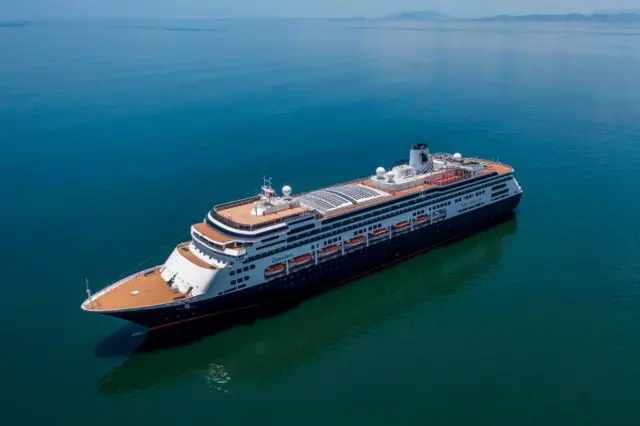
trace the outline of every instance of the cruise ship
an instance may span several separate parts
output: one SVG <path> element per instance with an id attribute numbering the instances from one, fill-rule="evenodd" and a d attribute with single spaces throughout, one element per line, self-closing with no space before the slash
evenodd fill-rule
<path id="1" fill-rule="evenodd" d="M 460 154 L 431 154 L 426 144 L 416 144 L 410 147 L 408 160 L 394 164 L 389 170 L 379 166 L 371 176 L 304 193 L 293 195 L 291 187 L 284 185 L 279 196 L 266 178 L 259 195 L 214 206 L 200 223 L 191 226 L 191 240 L 177 245 L 163 264 L 133 274 L 88 297 L 82 304 L 83 310 L 117 317 L 155 330 L 240 315 L 265 306 L 308 297 L 333 286 L 337 286 L 438 246 L 480 231 L 511 217 L 521 198 L 522 190 L 510 166 L 494 161 L 464 157 Z"/>

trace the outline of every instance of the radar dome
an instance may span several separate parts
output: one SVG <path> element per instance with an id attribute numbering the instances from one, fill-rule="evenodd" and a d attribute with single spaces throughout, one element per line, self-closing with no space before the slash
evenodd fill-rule
<path id="1" fill-rule="evenodd" d="M 383 177 L 385 173 L 385 169 L 382 167 L 378 167 L 376 170 L 376 176 L 380 178 L 382 178 Z"/>
<path id="2" fill-rule="evenodd" d="M 453 155 L 453 159 L 458 161 L 462 159 L 462 157 L 460 153 L 456 153 Z"/>
<path id="3" fill-rule="evenodd" d="M 290 196 L 292 191 L 291 187 L 287 185 L 282 188 L 282 192 L 285 197 L 289 197 Z"/>

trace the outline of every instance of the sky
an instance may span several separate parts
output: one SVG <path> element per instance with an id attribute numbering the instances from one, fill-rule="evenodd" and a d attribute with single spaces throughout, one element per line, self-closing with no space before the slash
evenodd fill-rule
<path id="1" fill-rule="evenodd" d="M 640 0 L 0 0 L 0 19 L 37 19 L 89 17 L 142 18 L 256 18 L 293 17 L 322 18 L 362 16 L 374 18 L 405 11 L 431 10 L 462 17 L 478 17 L 505 13 L 510 14 L 584 12 L 603 10 L 640 8 Z"/>

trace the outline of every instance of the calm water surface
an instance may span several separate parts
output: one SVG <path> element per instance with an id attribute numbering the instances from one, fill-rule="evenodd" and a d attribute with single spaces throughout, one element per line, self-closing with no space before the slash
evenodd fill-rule
<path id="1" fill-rule="evenodd" d="M 74 424 L 110 425 L 119 424 L 294 424 L 637 425 L 640 419 L 637 388 L 640 381 L 640 254 L 638 222 L 640 204 L 640 26 L 459 23 L 441 24 L 341 21 L 96 21 L 0 26 L 0 230 L 5 243 L 0 249 L 3 283 L 0 370 L 4 384 L 0 422 L 7 425 Z M 188 237 L 189 224 L 200 221 L 211 204 L 255 194 L 264 172 L 298 192 L 364 175 L 406 156 L 409 144 L 427 140 L 433 150 L 496 158 L 513 165 L 525 192 L 516 220 L 457 244 L 439 249 L 314 299 L 279 316 L 237 328 L 179 347 L 148 353 L 133 353 L 140 340 L 124 322 L 81 312 L 85 276 L 96 289 L 138 269 L 163 262 L 172 246 Z"/>

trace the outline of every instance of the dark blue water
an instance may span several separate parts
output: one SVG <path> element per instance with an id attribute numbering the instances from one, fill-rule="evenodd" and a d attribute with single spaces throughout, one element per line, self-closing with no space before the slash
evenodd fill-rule
<path id="1" fill-rule="evenodd" d="M 640 27 L 623 25 L 455 23 L 443 24 L 349 21 L 192 21 L 89 21 L 0 26 L 0 217 L 2 273 L 0 371 L 4 379 L 3 425 L 56 423 L 110 425 L 120 423 L 313 424 L 598 425 L 638 425 L 637 385 L 640 381 L 640 248 L 637 218 L 640 212 Z M 267 173 L 278 187 L 288 183 L 296 192 L 359 177 L 406 156 L 409 144 L 426 140 L 432 149 L 497 159 L 512 165 L 525 192 L 516 220 L 462 242 L 432 252 L 312 300 L 277 317 L 230 330 L 184 346 L 151 353 L 133 353 L 140 340 L 120 321 L 81 312 L 85 276 L 95 290 L 140 268 L 160 263 L 214 203 L 253 195 Z"/>

